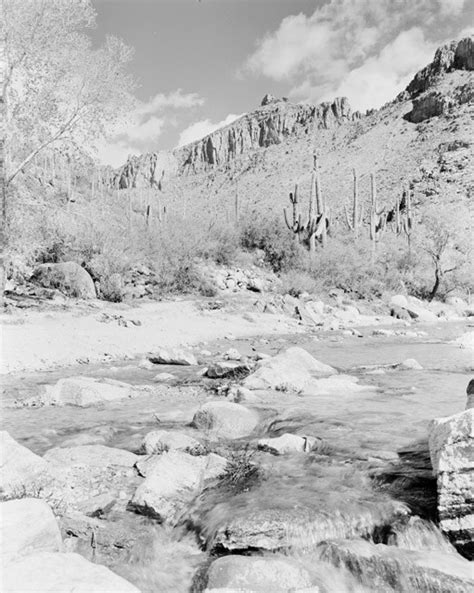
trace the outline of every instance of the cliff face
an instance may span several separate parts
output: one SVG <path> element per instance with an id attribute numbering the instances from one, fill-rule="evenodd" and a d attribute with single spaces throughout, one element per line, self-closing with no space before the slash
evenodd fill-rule
<path id="1" fill-rule="evenodd" d="M 288 137 L 301 134 L 314 134 L 319 129 L 330 129 L 361 117 L 359 113 L 353 113 L 346 98 L 338 98 L 332 103 L 328 102 L 317 105 L 303 104 L 293 104 L 283 100 L 264 101 L 260 108 L 243 116 L 231 124 L 218 130 L 198 141 L 170 152 L 151 153 L 130 158 L 124 166 L 118 170 L 112 181 L 113 185 L 119 189 L 139 187 L 160 187 L 161 180 L 180 174 L 188 174 L 204 172 L 218 166 L 229 164 L 237 157 L 255 149 L 262 148 L 281 143 Z"/>
<path id="2" fill-rule="evenodd" d="M 357 113 L 353 114 L 346 98 L 338 98 L 332 103 L 323 103 L 316 106 L 307 104 L 291 104 L 284 100 L 267 102 L 253 112 L 242 117 L 228 126 L 217 131 L 201 140 L 179 150 L 177 154 L 184 157 L 182 166 L 183 172 L 195 172 L 206 170 L 209 166 L 226 164 L 247 151 L 280 143 L 287 137 L 298 134 L 312 134 L 318 129 L 329 129 L 361 116 Z"/>
<path id="3" fill-rule="evenodd" d="M 379 118 L 392 117 L 390 110 L 406 104 L 411 111 L 403 113 L 404 120 L 413 124 L 447 114 L 465 104 L 470 104 L 474 99 L 474 87 L 472 73 L 474 66 L 474 44 L 472 36 L 438 48 L 432 62 L 415 75 L 412 81 L 393 103 L 362 117 L 358 112 L 353 113 L 346 98 L 341 98 L 317 105 L 289 103 L 286 99 L 279 100 L 269 94 L 264 97 L 260 107 L 198 141 L 173 151 L 152 153 L 130 158 L 127 163 L 111 176 L 111 185 L 116 188 L 160 188 L 162 183 L 175 179 L 180 183 L 196 174 L 227 172 L 244 157 L 256 151 L 265 154 L 265 149 L 273 145 L 286 144 L 281 153 L 287 153 L 288 144 L 310 142 L 311 150 L 319 148 L 327 153 L 336 147 L 331 136 L 344 144 L 352 134 L 355 139 L 362 129 L 369 129 Z M 326 130 L 335 130 L 330 135 Z"/>

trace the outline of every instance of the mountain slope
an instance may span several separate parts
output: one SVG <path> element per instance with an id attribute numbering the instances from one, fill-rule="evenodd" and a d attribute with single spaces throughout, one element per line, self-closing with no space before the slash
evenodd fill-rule
<path id="1" fill-rule="evenodd" d="M 376 172 L 378 192 L 382 203 L 392 203 L 404 183 L 410 182 L 414 190 L 414 204 L 439 198 L 444 201 L 466 200 L 473 190 L 473 114 L 474 84 L 473 80 L 474 46 L 472 37 L 438 48 L 432 63 L 418 73 L 402 94 L 379 110 L 364 115 L 353 113 L 346 98 L 315 106 L 296 104 L 266 98 L 263 105 L 229 125 L 192 144 L 170 152 L 151 153 L 132 158 L 114 174 L 112 182 L 117 189 L 135 188 L 138 194 L 147 189 L 145 201 L 163 203 L 169 212 L 206 212 L 213 216 L 232 216 L 237 195 L 240 215 L 254 211 L 271 211 L 285 206 L 288 194 L 295 182 L 299 183 L 304 197 L 309 192 L 311 155 L 315 150 L 320 157 L 322 186 L 336 218 L 351 195 L 352 179 L 351 169 L 355 167 L 360 178 L 360 192 L 368 198 L 369 172 Z"/>

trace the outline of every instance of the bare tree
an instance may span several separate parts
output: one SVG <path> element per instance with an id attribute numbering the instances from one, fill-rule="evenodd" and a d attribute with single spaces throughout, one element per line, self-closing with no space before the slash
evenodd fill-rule
<path id="1" fill-rule="evenodd" d="M 0 0 L 0 116 L 1 120 L 0 157 L 0 188 L 2 196 L 2 223 L 1 240 L 3 251 L 6 246 L 8 235 L 7 223 L 11 183 L 44 151 L 62 145 L 79 148 L 91 143 L 102 136 L 110 125 L 133 105 L 133 82 L 126 68 L 133 52 L 119 39 L 109 36 L 101 47 L 95 48 L 86 32 L 95 22 L 95 13 L 89 0 Z"/>

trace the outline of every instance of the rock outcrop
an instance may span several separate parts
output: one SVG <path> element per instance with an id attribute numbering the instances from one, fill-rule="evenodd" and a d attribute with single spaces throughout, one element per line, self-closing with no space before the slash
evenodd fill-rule
<path id="1" fill-rule="evenodd" d="M 458 414 L 448 417 L 434 420 L 430 428 L 429 446 L 431 459 L 434 473 L 437 477 L 439 522 L 442 530 L 463 554 L 470 559 L 474 559 L 474 506 L 472 488 L 474 481 L 474 409 L 470 408 Z"/>
<path id="2" fill-rule="evenodd" d="M 433 61 L 415 75 L 407 87 L 406 92 L 412 97 L 426 91 L 443 74 L 456 69 L 461 70 L 474 70 L 474 41 L 473 37 L 467 37 L 457 41 L 453 41 L 437 49 Z"/>

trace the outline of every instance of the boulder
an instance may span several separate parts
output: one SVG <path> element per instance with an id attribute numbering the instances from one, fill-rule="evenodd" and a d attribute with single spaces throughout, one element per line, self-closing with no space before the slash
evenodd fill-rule
<path id="1" fill-rule="evenodd" d="M 75 466 L 80 466 L 100 468 L 111 466 L 132 467 L 141 457 L 123 449 L 113 448 L 102 445 L 84 445 L 75 447 L 53 448 L 46 452 L 43 459 L 57 466 L 69 468 Z"/>
<path id="2" fill-rule="evenodd" d="M 157 430 L 146 434 L 142 444 L 141 448 L 147 455 L 156 454 L 160 454 L 167 451 L 174 450 L 179 450 L 191 453 L 198 453 L 203 451 L 202 445 L 195 439 L 185 434 L 180 432 Z"/>
<path id="3" fill-rule="evenodd" d="M 155 364 L 177 365 L 188 366 L 193 366 L 197 365 L 197 361 L 194 355 L 181 349 L 176 348 L 174 349 L 161 349 L 155 354 L 149 357 L 150 361 Z"/>
<path id="4" fill-rule="evenodd" d="M 9 497 L 17 495 L 23 491 L 35 486 L 35 484 L 42 483 L 49 472 L 49 465 L 45 460 L 17 442 L 5 431 L 0 431 L 0 494 L 4 497 Z"/>
<path id="5" fill-rule="evenodd" d="M 238 378 L 247 375 L 250 371 L 250 367 L 246 364 L 240 362 L 230 361 L 223 362 L 217 362 L 210 365 L 207 370 L 205 376 L 215 379 L 220 378 Z"/>
<path id="6" fill-rule="evenodd" d="M 392 307 L 396 307 L 404 309 L 406 309 L 408 305 L 408 301 L 406 296 L 402 295 L 395 295 L 390 298 L 390 304 Z"/>
<path id="7" fill-rule="evenodd" d="M 407 310 L 401 307 L 396 306 L 392 306 L 390 311 L 390 315 L 395 318 L 398 319 L 407 321 L 411 320 L 411 316 Z"/>
<path id="8" fill-rule="evenodd" d="M 421 364 L 417 361 L 414 359 L 407 359 L 396 365 L 397 368 L 409 370 L 423 370 L 423 368 Z"/>
<path id="9" fill-rule="evenodd" d="M 248 389 L 254 390 L 269 389 L 273 389 L 285 391 L 301 391 L 314 377 L 321 376 L 331 375 L 337 372 L 333 367 L 320 362 L 312 357 L 306 350 L 298 347 L 292 347 L 272 358 L 258 362 L 257 370 L 244 380 L 243 386 Z"/>
<path id="10" fill-rule="evenodd" d="M 90 562 L 78 554 L 68 553 L 39 552 L 19 559 L 8 564 L 4 569 L 2 577 L 2 593 L 107 593 L 141 593 L 136 587 L 104 566 Z"/>
<path id="11" fill-rule="evenodd" d="M 250 434 L 258 424 L 259 418 L 256 412 L 236 403 L 217 400 L 208 402 L 202 405 L 194 415 L 192 422 L 193 426 L 203 431 L 210 432 L 216 437 L 237 438 Z"/>
<path id="12" fill-rule="evenodd" d="M 388 504 L 378 512 L 374 513 L 372 508 L 344 509 L 334 509 L 329 512 L 324 509 L 300 506 L 293 508 L 268 508 L 262 511 L 254 511 L 250 509 L 244 514 L 240 511 L 235 517 L 223 522 L 218 526 L 208 544 L 211 550 L 225 550 L 229 552 L 241 552 L 249 550 L 274 551 L 289 549 L 296 550 L 308 549 L 318 543 L 331 539 L 340 538 L 368 537 L 377 529 L 399 520 L 407 514 L 406 506 L 394 502 Z"/>
<path id="13" fill-rule="evenodd" d="M 150 458 L 146 465 L 146 477 L 143 483 L 138 487 L 129 504 L 129 508 L 143 514 L 150 516 L 159 521 L 175 524 L 193 498 L 200 493 L 208 483 L 224 473 L 227 463 L 225 459 L 215 454 L 203 456 L 193 456 L 181 451 L 174 450 Z"/>
<path id="14" fill-rule="evenodd" d="M 309 573 L 294 560 L 280 556 L 264 557 L 229 555 L 213 561 L 207 572 L 207 584 L 208 590 L 227 590 L 250 591 L 254 593 L 289 593 L 310 587 L 312 583 Z"/>
<path id="15" fill-rule="evenodd" d="M 42 286 L 48 288 L 53 288 L 58 289 L 65 294 L 72 297 L 87 299 L 92 299 L 96 298 L 96 292 L 93 280 L 87 271 L 75 262 L 64 262 L 60 263 L 50 263 L 42 264 L 35 269 L 31 279 Z"/>
<path id="16" fill-rule="evenodd" d="M 59 527 L 50 506 L 45 502 L 36 498 L 24 498 L 0 503 L 0 511 L 2 534 L 0 541 L 0 555 L 4 564 L 19 556 L 37 552 L 59 552 L 62 548 L 62 541 Z"/>
<path id="17" fill-rule="evenodd" d="M 258 442 L 258 449 L 278 455 L 293 453 L 305 453 L 310 452 L 317 440 L 315 437 L 300 436 L 289 433 L 286 433 L 276 438 L 260 439 Z"/>
<path id="18" fill-rule="evenodd" d="M 474 559 L 474 509 L 473 500 L 474 468 L 474 407 L 449 417 L 436 419 L 430 424 L 429 446 L 433 472 L 437 479 L 439 524 L 441 529 L 466 557 Z"/>
<path id="19" fill-rule="evenodd" d="M 457 554 L 435 551 L 404 549 L 382 544 L 375 544 L 362 540 L 336 540 L 319 545 L 319 551 L 321 559 L 348 570 L 359 580 L 362 585 L 376 591 L 390 591 L 428 593 L 464 593 L 473 589 L 472 570 L 469 562 Z"/>
<path id="20" fill-rule="evenodd" d="M 49 386 L 44 397 L 44 403 L 55 405 L 70 405 L 82 407 L 86 407 L 101 403 L 130 398 L 134 396 L 135 392 L 133 387 L 126 383 L 109 379 L 99 379 L 91 377 L 85 377 L 79 376 L 61 379 L 53 386 Z"/>

